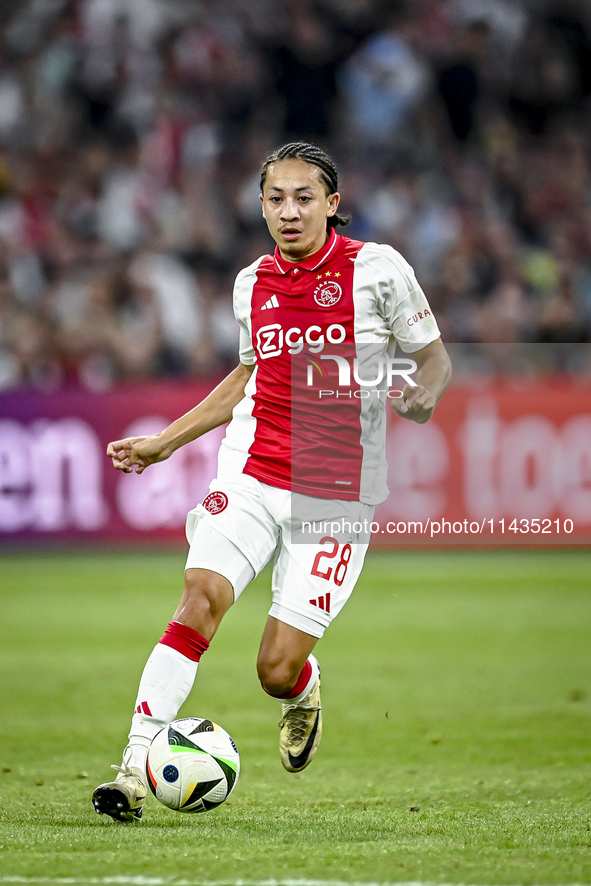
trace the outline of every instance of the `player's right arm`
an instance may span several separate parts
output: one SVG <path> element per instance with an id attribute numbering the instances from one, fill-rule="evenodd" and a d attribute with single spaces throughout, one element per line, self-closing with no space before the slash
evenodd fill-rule
<path id="1" fill-rule="evenodd" d="M 156 435 L 129 438 L 109 443 L 106 455 L 111 458 L 114 467 L 127 473 L 134 471 L 140 475 L 149 465 L 165 460 L 180 447 L 217 427 L 231 420 L 233 408 L 243 399 L 246 385 L 254 369 L 254 364 L 250 365 L 240 363 L 205 399 L 190 411 L 172 423 L 160 433 Z"/>

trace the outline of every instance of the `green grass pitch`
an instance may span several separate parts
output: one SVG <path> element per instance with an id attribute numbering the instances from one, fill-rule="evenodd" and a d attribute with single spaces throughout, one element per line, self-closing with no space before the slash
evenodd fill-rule
<path id="1" fill-rule="evenodd" d="M 73 879 L 148 878 L 195 883 L 279 880 L 500 884 L 591 884 L 591 551 L 549 549 L 537 551 L 372 552 L 354 595 L 317 648 L 323 671 L 324 737 L 312 766 L 297 776 L 283 771 L 277 749 L 279 706 L 259 689 L 255 671 L 256 652 L 269 603 L 269 573 L 253 583 L 230 613 L 201 664 L 194 690 L 182 713 L 213 718 L 233 735 L 241 752 L 242 774 L 230 801 L 212 813 L 194 816 L 172 813 L 150 797 L 142 824 L 121 825 L 94 813 L 89 799 L 95 785 L 111 776 L 109 765 L 120 761 L 142 665 L 177 604 L 183 568 L 183 553 L 106 553 L 3 554 L 0 563 L 0 883 L 20 878 Z"/>

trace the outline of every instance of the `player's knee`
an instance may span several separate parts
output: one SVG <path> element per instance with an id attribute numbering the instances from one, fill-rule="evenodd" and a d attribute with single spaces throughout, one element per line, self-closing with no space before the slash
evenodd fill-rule
<path id="1" fill-rule="evenodd" d="M 257 670 L 259 679 L 264 690 L 269 694 L 280 698 L 284 697 L 291 691 L 297 680 L 300 669 L 289 662 L 283 661 L 271 663 L 260 659 L 257 663 Z"/>

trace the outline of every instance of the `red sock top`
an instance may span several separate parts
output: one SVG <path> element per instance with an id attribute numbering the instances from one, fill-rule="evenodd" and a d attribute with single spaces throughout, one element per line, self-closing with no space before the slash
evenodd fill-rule
<path id="1" fill-rule="evenodd" d="M 198 662 L 203 654 L 209 648 L 209 641 L 199 633 L 191 628 L 176 621 L 171 621 L 167 627 L 164 634 L 159 641 L 162 645 L 167 645 L 191 660 Z"/>
<path id="2" fill-rule="evenodd" d="M 312 666 L 309 658 L 305 663 L 295 685 L 291 691 L 284 696 L 280 697 L 286 700 L 297 697 L 299 695 L 305 690 L 312 673 Z M 267 694 L 272 695 L 266 689 Z"/>

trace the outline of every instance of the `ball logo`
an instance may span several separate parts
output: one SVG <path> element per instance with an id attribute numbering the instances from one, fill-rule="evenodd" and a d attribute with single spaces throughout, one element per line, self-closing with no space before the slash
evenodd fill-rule
<path id="1" fill-rule="evenodd" d="M 177 781 L 179 777 L 179 771 L 177 767 L 171 764 L 168 765 L 163 768 L 163 776 L 165 780 L 169 783 L 173 783 Z"/>
<path id="2" fill-rule="evenodd" d="M 314 291 L 314 300 L 320 307 L 329 308 L 338 303 L 342 295 L 342 290 L 340 285 L 336 281 L 331 281 L 320 284 Z"/>
<path id="3" fill-rule="evenodd" d="M 228 504 L 228 499 L 225 493 L 221 491 L 214 491 L 206 496 L 202 504 L 207 511 L 212 514 L 218 514 L 225 510 Z"/>

